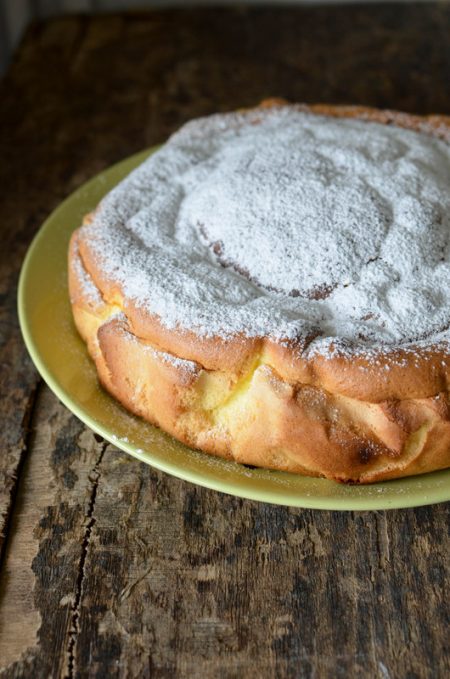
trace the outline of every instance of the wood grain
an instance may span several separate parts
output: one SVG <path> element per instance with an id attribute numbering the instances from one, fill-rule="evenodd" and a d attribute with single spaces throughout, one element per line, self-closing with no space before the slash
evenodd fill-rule
<path id="1" fill-rule="evenodd" d="M 275 507 L 229 497 L 173 479 L 136 462 L 95 437 L 61 405 L 37 377 L 19 337 L 15 306 L 17 276 L 26 247 L 46 215 L 70 192 L 95 173 L 131 153 L 163 140 L 187 118 L 255 103 L 267 95 L 297 100 L 365 104 L 425 113 L 450 113 L 450 7 L 446 4 L 272 9 L 177 10 L 96 18 L 70 17 L 32 25 L 0 90 L 0 235 L 0 394 L 0 521 L 0 677 L 263 677 L 377 677 L 381 679 L 447 677 L 450 672 L 448 595 L 449 505 L 403 511 L 341 514 Z"/>

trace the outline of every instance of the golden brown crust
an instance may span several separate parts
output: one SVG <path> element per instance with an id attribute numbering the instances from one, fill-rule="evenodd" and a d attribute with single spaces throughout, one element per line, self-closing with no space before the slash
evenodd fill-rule
<path id="1" fill-rule="evenodd" d="M 211 453 L 253 465 L 331 478 L 341 481 L 370 482 L 450 467 L 450 437 L 449 402 L 450 358 L 446 352 L 435 346 L 391 350 L 367 357 L 360 353 L 352 356 L 337 350 L 327 358 L 318 354 L 305 359 L 304 345 L 276 343 L 267 339 L 257 339 L 240 336 L 225 340 L 219 337 L 203 338 L 192 332 L 178 332 L 165 328 L 156 317 L 137 308 L 131 300 L 125 299 L 119 284 L 106 278 L 79 229 L 73 236 L 69 253 L 70 289 L 75 322 L 95 362 L 102 383 L 126 408 L 159 426 L 183 442 Z M 337 107 L 317 105 L 301 107 L 306 110 L 333 116 L 352 116 L 429 132 L 441 137 L 443 129 L 450 130 L 450 119 L 439 116 L 421 117 L 360 107 Z"/>

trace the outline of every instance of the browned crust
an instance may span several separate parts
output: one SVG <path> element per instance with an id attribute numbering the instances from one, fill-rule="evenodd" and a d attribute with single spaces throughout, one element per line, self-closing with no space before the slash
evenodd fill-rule
<path id="1" fill-rule="evenodd" d="M 200 337 L 189 331 L 178 332 L 165 328 L 158 318 L 126 300 L 118 282 L 107 279 L 80 228 L 72 238 L 69 261 L 71 299 L 76 324 L 96 364 L 102 383 L 125 407 L 159 426 L 187 444 L 214 454 L 259 466 L 327 477 L 342 481 L 367 482 L 425 472 L 450 466 L 450 427 L 448 405 L 450 358 L 447 351 L 433 345 L 417 348 L 398 348 L 368 357 L 361 353 L 351 356 L 337 350 L 327 358 L 318 354 L 306 359 L 303 345 L 237 336 L 230 339 Z M 422 131 L 440 136 L 450 133 L 450 118 L 439 116 L 422 117 L 361 107 L 298 106 L 303 109 L 326 115 L 362 118 Z M 98 290 L 98 296 L 86 294 L 86 280 Z M 207 390 L 217 394 L 218 403 L 208 403 Z M 170 355 L 189 360 L 191 364 L 171 360 Z M 284 105 L 269 100 L 263 106 Z M 117 311 L 123 312 L 120 317 L 110 317 Z"/>

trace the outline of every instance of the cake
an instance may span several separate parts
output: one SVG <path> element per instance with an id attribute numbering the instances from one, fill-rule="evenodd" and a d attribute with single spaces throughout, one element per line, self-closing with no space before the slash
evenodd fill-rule
<path id="1" fill-rule="evenodd" d="M 268 101 L 253 109 L 209 116 L 187 123 L 105 197 L 72 236 L 69 255 L 69 287 L 74 320 L 96 366 L 101 384 L 128 410 L 154 424 L 191 447 L 244 464 L 355 483 L 368 483 L 450 467 L 449 381 L 450 375 L 450 119 L 440 116 L 425 117 L 358 107 L 310 106 Z"/>

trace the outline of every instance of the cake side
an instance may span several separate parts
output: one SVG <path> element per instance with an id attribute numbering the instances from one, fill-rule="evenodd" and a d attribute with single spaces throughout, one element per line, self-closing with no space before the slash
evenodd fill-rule
<path id="1" fill-rule="evenodd" d="M 80 260 L 75 232 L 70 249 L 70 288 L 75 322 L 96 365 L 101 383 L 128 410 L 163 429 L 187 445 L 241 463 L 313 476 L 321 476 L 343 482 L 367 483 L 446 468 L 450 465 L 450 425 L 447 391 L 423 398 L 391 399 L 378 402 L 364 401 L 328 391 L 323 385 L 284 380 L 270 362 L 271 353 L 256 355 L 244 370 L 211 370 L 194 361 L 179 357 L 133 334 L 126 316 L 119 306 L 105 303 Z"/>

